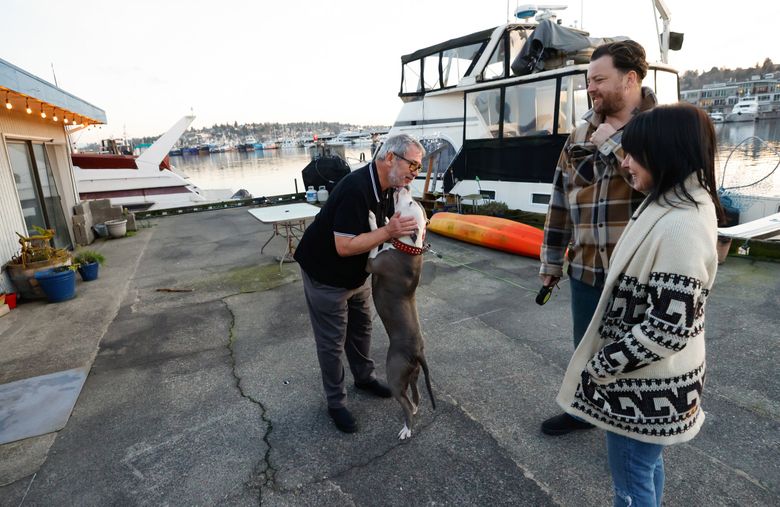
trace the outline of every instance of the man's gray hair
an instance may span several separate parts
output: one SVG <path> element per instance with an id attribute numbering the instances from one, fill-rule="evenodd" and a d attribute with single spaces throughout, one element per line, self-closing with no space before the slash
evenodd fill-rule
<path id="1" fill-rule="evenodd" d="M 399 134 L 388 138 L 382 145 L 377 153 L 376 158 L 384 160 L 388 152 L 391 152 L 405 156 L 406 152 L 410 146 L 416 146 L 421 152 L 424 158 L 426 151 L 422 144 L 415 138 L 407 134 Z"/>

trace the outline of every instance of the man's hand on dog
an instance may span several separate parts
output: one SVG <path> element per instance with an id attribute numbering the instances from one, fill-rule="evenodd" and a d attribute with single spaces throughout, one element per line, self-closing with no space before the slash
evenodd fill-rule
<path id="1" fill-rule="evenodd" d="M 396 212 L 390 219 L 385 227 L 385 229 L 390 238 L 398 238 L 410 235 L 418 231 L 418 225 L 416 219 L 412 216 L 401 217 L 400 212 Z"/>

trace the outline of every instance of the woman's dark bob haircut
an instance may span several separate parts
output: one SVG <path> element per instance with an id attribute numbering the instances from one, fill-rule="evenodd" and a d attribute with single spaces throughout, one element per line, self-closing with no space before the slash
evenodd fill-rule
<path id="1" fill-rule="evenodd" d="M 686 201 L 698 205 L 685 186 L 685 180 L 694 173 L 700 185 L 708 191 L 713 201 L 719 219 L 723 220 L 723 212 L 720 203 L 715 180 L 715 164 L 716 136 L 712 122 L 706 113 L 693 105 L 684 102 L 671 105 L 659 106 L 648 111 L 637 114 L 625 127 L 622 137 L 622 148 L 651 174 L 653 181 L 653 187 L 648 196 L 652 200 L 660 202 L 661 196 L 667 204 L 674 206 L 667 193 L 671 190 L 680 201 Z"/>

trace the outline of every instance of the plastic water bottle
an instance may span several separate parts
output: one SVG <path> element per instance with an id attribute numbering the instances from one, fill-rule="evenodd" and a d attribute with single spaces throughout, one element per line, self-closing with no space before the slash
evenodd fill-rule
<path id="1" fill-rule="evenodd" d="M 306 193 L 306 201 L 309 203 L 313 204 L 317 202 L 317 190 L 316 192 L 313 186 L 308 186 Z"/>
<path id="2" fill-rule="evenodd" d="M 324 203 L 328 198 L 329 194 L 325 186 L 320 186 L 318 191 L 317 192 L 317 199 L 320 203 Z"/>

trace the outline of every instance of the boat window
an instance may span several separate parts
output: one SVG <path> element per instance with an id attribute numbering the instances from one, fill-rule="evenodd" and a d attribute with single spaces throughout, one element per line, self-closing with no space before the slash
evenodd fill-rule
<path id="1" fill-rule="evenodd" d="M 501 91 L 498 87 L 493 89 L 483 90 L 467 94 L 466 99 L 466 130 L 465 135 L 466 139 L 476 139 L 497 138 L 499 134 L 500 106 Z"/>
<path id="2" fill-rule="evenodd" d="M 507 33 L 494 50 L 487 65 L 483 71 L 482 76 L 483 80 L 487 80 L 503 78 L 508 76 L 508 66 L 516 57 L 519 53 L 525 40 L 525 32 L 521 30 L 514 30 Z M 506 41 L 507 36 L 509 40 L 510 54 L 508 61 L 505 59 Z"/>
<path id="3" fill-rule="evenodd" d="M 566 75 L 561 80 L 561 85 L 559 101 L 559 123 L 557 133 L 571 133 L 577 125 L 586 122 L 581 118 L 589 110 L 586 79 L 584 74 Z"/>
<path id="4" fill-rule="evenodd" d="M 404 65 L 403 70 L 403 74 L 402 93 L 418 93 L 422 91 L 422 86 L 420 72 L 421 60 L 415 60 Z"/>
<path id="5" fill-rule="evenodd" d="M 443 87 L 449 87 L 457 85 L 459 81 L 463 78 L 472 65 L 473 61 L 484 43 L 481 42 L 465 46 L 445 50 L 442 54 L 443 83 Z"/>
<path id="6" fill-rule="evenodd" d="M 676 73 L 657 69 L 655 73 L 655 92 L 659 104 L 668 104 L 677 103 L 679 100 L 678 77 Z"/>
<path id="7" fill-rule="evenodd" d="M 440 88 L 439 75 L 439 53 L 431 55 L 424 58 L 423 67 L 423 71 L 424 77 L 423 81 L 425 90 L 434 90 Z"/>
<path id="8" fill-rule="evenodd" d="M 544 135 L 552 134 L 555 108 L 556 79 L 550 79 L 507 87 L 505 93 L 504 116 L 504 126 L 503 133 L 504 137 L 520 137 Z"/>
<path id="9" fill-rule="evenodd" d="M 428 138 L 419 140 L 426 150 L 426 154 L 422 161 L 422 168 L 418 176 L 425 176 L 430 167 L 431 171 L 431 177 L 432 187 L 431 191 L 435 191 L 437 182 L 441 176 L 449 167 L 456 154 L 454 147 L 448 140 L 440 138 Z"/>

